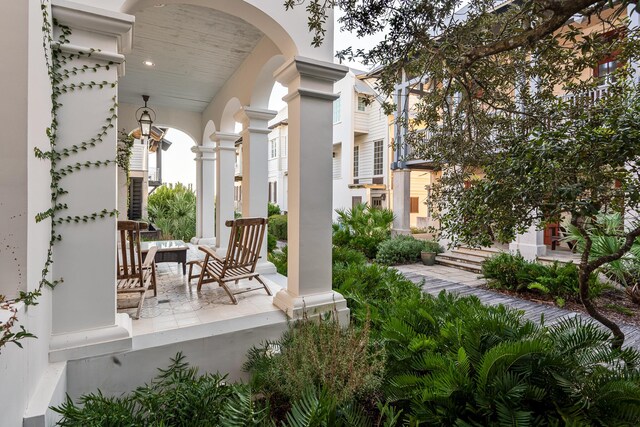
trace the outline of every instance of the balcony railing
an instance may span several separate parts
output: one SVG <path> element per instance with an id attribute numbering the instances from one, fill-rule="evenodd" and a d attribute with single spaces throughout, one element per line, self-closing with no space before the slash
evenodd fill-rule
<path id="1" fill-rule="evenodd" d="M 589 105 L 594 103 L 605 96 L 607 93 L 610 85 L 608 84 L 603 84 L 586 92 L 577 95 L 572 93 L 573 94 L 567 94 L 562 96 L 562 99 L 569 102 L 573 104 L 582 104 Z"/>

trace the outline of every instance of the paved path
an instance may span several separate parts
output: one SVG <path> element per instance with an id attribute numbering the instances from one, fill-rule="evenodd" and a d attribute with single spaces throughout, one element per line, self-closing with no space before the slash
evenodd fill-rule
<path id="1" fill-rule="evenodd" d="M 549 305 L 537 303 L 530 301 L 509 296 L 478 287 L 486 283 L 484 279 L 480 278 L 477 274 L 439 265 L 431 266 L 426 266 L 419 264 L 413 264 L 396 267 L 405 277 L 415 283 L 422 284 L 424 291 L 432 295 L 436 295 L 443 290 L 461 295 L 476 295 L 484 304 L 495 305 L 502 304 L 523 311 L 526 319 L 539 322 L 543 313 L 545 324 L 550 325 L 557 323 L 560 319 L 575 316 L 588 316 Z M 625 334 L 625 347 L 629 346 L 640 350 L 640 328 L 629 325 L 621 325 L 621 329 Z"/>

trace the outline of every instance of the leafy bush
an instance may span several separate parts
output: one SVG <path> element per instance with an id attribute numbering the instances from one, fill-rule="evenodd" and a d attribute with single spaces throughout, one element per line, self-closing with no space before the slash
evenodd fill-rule
<path id="1" fill-rule="evenodd" d="M 640 421 L 640 354 L 634 350 L 617 351 L 611 348 L 611 335 L 594 324 L 574 317 L 548 328 L 523 320 L 521 313 L 501 306 L 483 306 L 476 297 L 456 297 L 443 292 L 436 298 L 425 295 L 394 315 L 384 326 L 383 333 L 387 350 L 387 376 L 384 388 L 386 397 L 411 416 L 412 425 L 464 426 L 473 425 L 637 425 Z"/>
<path id="2" fill-rule="evenodd" d="M 436 254 L 443 253 L 444 251 L 443 247 L 440 245 L 438 241 L 432 240 L 422 240 L 424 247 L 422 250 L 426 252 L 431 252 Z"/>
<path id="3" fill-rule="evenodd" d="M 409 235 L 398 235 L 379 244 L 378 251 L 376 258 L 376 262 L 387 265 L 393 265 L 411 263 L 416 262 L 420 257 L 421 251 L 427 251 L 439 253 L 442 252 L 440 245 L 436 242 L 432 241 L 419 240 Z"/>
<path id="4" fill-rule="evenodd" d="M 561 264 L 557 262 L 549 266 L 527 261 L 519 254 L 513 255 L 506 253 L 502 253 L 486 260 L 482 265 L 482 271 L 485 278 L 489 279 L 489 286 L 520 292 L 528 291 L 553 296 L 560 305 L 564 305 L 564 299 L 577 300 L 579 291 L 578 278 L 578 269 L 573 263 Z M 589 288 L 591 297 L 596 297 L 602 292 L 603 286 L 597 279 L 597 275 L 591 275 Z"/>
<path id="5" fill-rule="evenodd" d="M 333 225 L 333 244 L 336 246 L 347 247 L 358 250 L 365 254 L 369 259 L 375 259 L 379 244 L 390 237 L 390 230 L 393 219 L 393 212 L 387 209 L 372 208 L 365 204 L 359 204 L 348 210 L 340 209 L 336 210 L 338 217 L 338 222 Z"/>
<path id="6" fill-rule="evenodd" d="M 380 387 L 384 365 L 384 359 L 381 349 L 371 344 L 367 324 L 361 330 L 351 326 L 344 329 L 337 321 L 330 319 L 326 320 L 298 322 L 287 331 L 280 340 L 266 343 L 250 350 L 244 369 L 251 374 L 251 385 L 258 391 L 265 394 L 274 406 L 283 401 L 293 401 L 303 396 L 307 388 L 324 389 L 339 405 L 357 399 L 371 397 Z"/>
<path id="7" fill-rule="evenodd" d="M 625 238 L 620 232 L 626 228 L 621 213 L 598 214 L 594 220 L 588 220 L 584 227 L 592 243 L 590 250 L 590 261 L 616 253 L 624 244 Z M 610 279 L 624 286 L 630 299 L 640 305 L 640 237 L 635 239 L 630 250 L 617 260 L 604 264 L 599 270 Z M 568 232 L 563 240 L 570 242 L 576 242 L 578 252 L 583 253 L 586 243 L 585 238 L 579 229 L 571 224 L 567 224 Z"/>
<path id="8" fill-rule="evenodd" d="M 287 261 L 288 255 L 288 246 L 284 246 L 278 251 L 274 250 L 273 252 L 268 254 L 268 260 L 274 264 L 276 268 L 278 273 L 284 276 L 287 276 L 288 265 Z"/>
<path id="9" fill-rule="evenodd" d="M 279 215 L 281 214 L 281 210 L 279 206 L 279 205 L 269 202 L 268 205 L 268 212 L 267 216 L 270 217 L 274 215 Z"/>
<path id="10" fill-rule="evenodd" d="M 174 185 L 163 185 L 157 188 L 153 193 L 149 195 L 147 209 L 149 221 L 161 229 L 164 239 L 178 239 L 188 242 L 195 236 L 196 224 L 196 194 L 189 188 L 182 184 L 178 183 Z"/>
<path id="11" fill-rule="evenodd" d="M 276 249 L 277 245 L 277 239 L 272 234 L 268 233 L 267 234 L 267 250 L 268 254 L 270 254 Z"/>
<path id="12" fill-rule="evenodd" d="M 287 215 L 274 215 L 269 217 L 268 230 L 269 233 L 275 236 L 277 240 L 287 241 L 287 226 L 288 222 L 287 219 Z"/>
<path id="13" fill-rule="evenodd" d="M 359 251 L 352 249 L 341 247 L 334 246 L 332 249 L 332 262 L 334 266 L 337 264 L 363 264 L 367 262 L 366 257 Z"/>
<path id="14" fill-rule="evenodd" d="M 252 419 L 261 422 L 267 418 L 268 413 L 266 409 L 258 408 L 252 403 L 250 390 L 246 385 L 227 383 L 226 377 L 218 374 L 210 374 L 198 375 L 197 369 L 186 364 L 183 354 L 179 353 L 167 369 L 159 369 L 160 373 L 149 385 L 140 386 L 131 394 L 119 397 L 106 397 L 100 391 L 82 396 L 78 404 L 74 403 L 69 396 L 63 404 L 52 409 L 62 415 L 59 426 L 142 426 L 146 425 L 191 426 L 229 425 L 229 421 L 239 418 Z"/>
<path id="15" fill-rule="evenodd" d="M 378 336 L 378 332 L 382 327 L 393 315 L 394 310 L 402 308 L 406 302 L 420 297 L 421 293 L 420 287 L 407 279 L 395 269 L 376 264 L 353 263 L 349 264 L 341 263 L 333 263 L 333 289 L 343 295 L 347 301 L 351 313 L 352 321 L 361 326 L 366 322 L 370 322 L 374 337 Z"/>

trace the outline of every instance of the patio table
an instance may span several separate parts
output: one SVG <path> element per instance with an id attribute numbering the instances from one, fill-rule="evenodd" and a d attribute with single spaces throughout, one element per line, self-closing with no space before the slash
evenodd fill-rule
<path id="1" fill-rule="evenodd" d="M 149 249 L 154 246 L 158 248 L 155 257 L 155 263 L 168 262 L 176 262 L 182 264 L 183 275 L 186 274 L 186 262 L 188 246 L 183 240 L 167 240 L 165 241 L 155 241 L 141 242 L 141 250 L 143 257 Z"/>

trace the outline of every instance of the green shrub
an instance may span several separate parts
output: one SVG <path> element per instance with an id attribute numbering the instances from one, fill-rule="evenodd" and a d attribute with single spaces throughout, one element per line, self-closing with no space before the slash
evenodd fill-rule
<path id="1" fill-rule="evenodd" d="M 288 222 L 287 219 L 287 215 L 274 215 L 269 217 L 268 230 L 269 233 L 275 236 L 277 240 L 287 241 L 287 226 Z"/>
<path id="2" fill-rule="evenodd" d="M 348 210 L 340 209 L 336 210 L 338 217 L 338 221 L 333 226 L 333 243 L 335 246 L 348 247 L 358 250 L 365 254 L 369 259 L 375 259 L 379 244 L 390 237 L 391 224 L 393 221 L 393 212 L 387 209 L 372 208 L 365 204 L 359 204 Z"/>
<path id="3" fill-rule="evenodd" d="M 174 185 L 163 185 L 157 188 L 148 198 L 147 210 L 149 221 L 162 230 L 163 239 L 178 239 L 187 242 L 191 240 L 195 235 L 196 225 L 196 195 L 191 189 L 184 186 L 183 184 L 178 183 Z"/>
<path id="4" fill-rule="evenodd" d="M 359 251 L 352 249 L 341 247 L 333 246 L 332 251 L 332 261 L 333 265 L 340 264 L 363 264 L 367 262 L 366 257 Z"/>
<path id="5" fill-rule="evenodd" d="M 268 410 L 259 408 L 252 402 L 249 387 L 240 384 L 228 383 L 225 376 L 214 374 L 198 375 L 196 368 L 189 367 L 180 352 L 167 369 L 160 369 L 159 375 L 148 385 L 140 386 L 131 394 L 118 397 L 106 397 L 100 391 L 82 396 L 78 404 L 74 403 L 68 395 L 65 403 L 51 409 L 63 415 L 58 425 L 79 427 L 80 426 L 200 426 L 229 425 L 229 421 L 239 418 L 246 420 L 253 419 L 258 422 L 267 421 Z"/>
<path id="6" fill-rule="evenodd" d="M 476 297 L 455 297 L 443 292 L 436 298 L 427 295 L 395 313 L 384 326 L 383 333 L 387 350 L 387 375 L 384 387 L 386 399 L 394 401 L 397 408 L 409 413 L 415 425 L 459 426 L 528 425 L 637 425 L 640 421 L 640 354 L 634 350 L 617 351 L 611 348 L 611 335 L 594 324 L 575 316 L 549 328 L 524 320 L 521 313 L 503 306 L 483 306 Z"/>
<path id="7" fill-rule="evenodd" d="M 426 252 L 436 253 L 437 254 L 442 253 L 444 252 L 444 248 L 440 245 L 438 241 L 432 240 L 422 240 L 424 248 L 422 250 Z"/>
<path id="8" fill-rule="evenodd" d="M 549 266 L 527 261 L 520 254 L 514 255 L 503 253 L 486 260 L 482 265 L 482 271 L 485 278 L 489 279 L 489 285 L 496 288 L 520 292 L 527 291 L 551 296 L 563 305 L 565 299 L 577 300 L 579 292 L 578 275 L 578 267 L 572 263 L 564 264 L 556 262 Z M 590 277 L 589 288 L 591 297 L 596 297 L 602 292 L 603 284 L 599 282 L 595 274 Z"/>
<path id="9" fill-rule="evenodd" d="M 434 241 L 419 240 L 409 235 L 399 235 L 390 239 L 381 242 L 378 248 L 378 252 L 376 258 L 376 262 L 387 265 L 395 265 L 400 264 L 413 263 L 419 260 L 421 251 L 427 251 L 439 253 L 442 252 L 440 245 Z"/>
<path id="10" fill-rule="evenodd" d="M 270 254 L 276 249 L 277 245 L 277 239 L 272 234 L 268 233 L 267 234 L 267 250 L 268 254 Z"/>
<path id="11" fill-rule="evenodd" d="M 395 269 L 376 264 L 352 263 L 333 263 L 333 289 L 343 295 L 347 301 L 351 314 L 352 321 L 359 325 L 369 321 L 371 325 L 373 336 L 378 336 L 383 324 L 393 317 L 393 312 L 407 302 L 421 297 L 422 292 L 420 287 L 407 279 Z"/>
<path id="12" fill-rule="evenodd" d="M 274 264 L 276 268 L 278 273 L 284 276 L 287 276 L 288 265 L 287 261 L 288 255 L 288 246 L 284 246 L 278 251 L 274 250 L 273 252 L 268 254 L 268 260 Z"/>
<path id="13" fill-rule="evenodd" d="M 279 206 L 279 205 L 269 202 L 268 205 L 268 217 L 270 217 L 274 215 L 279 215 L 281 214 L 281 210 Z"/>
<path id="14" fill-rule="evenodd" d="M 511 290 L 519 290 L 519 286 L 520 282 L 519 275 L 526 268 L 528 263 L 519 253 L 515 255 L 507 253 L 501 253 L 485 260 L 482 264 L 482 274 L 488 281 L 490 285 L 499 288 Z"/>
<path id="15" fill-rule="evenodd" d="M 265 394 L 273 405 L 283 401 L 291 402 L 302 397 L 308 388 L 323 389 L 340 404 L 356 399 L 371 398 L 381 385 L 384 365 L 384 358 L 381 349 L 370 343 L 368 327 L 357 329 L 352 326 L 343 329 L 336 320 L 327 320 L 298 322 L 287 331 L 280 340 L 266 343 L 250 350 L 244 369 L 251 374 L 251 386 L 257 391 Z"/>

